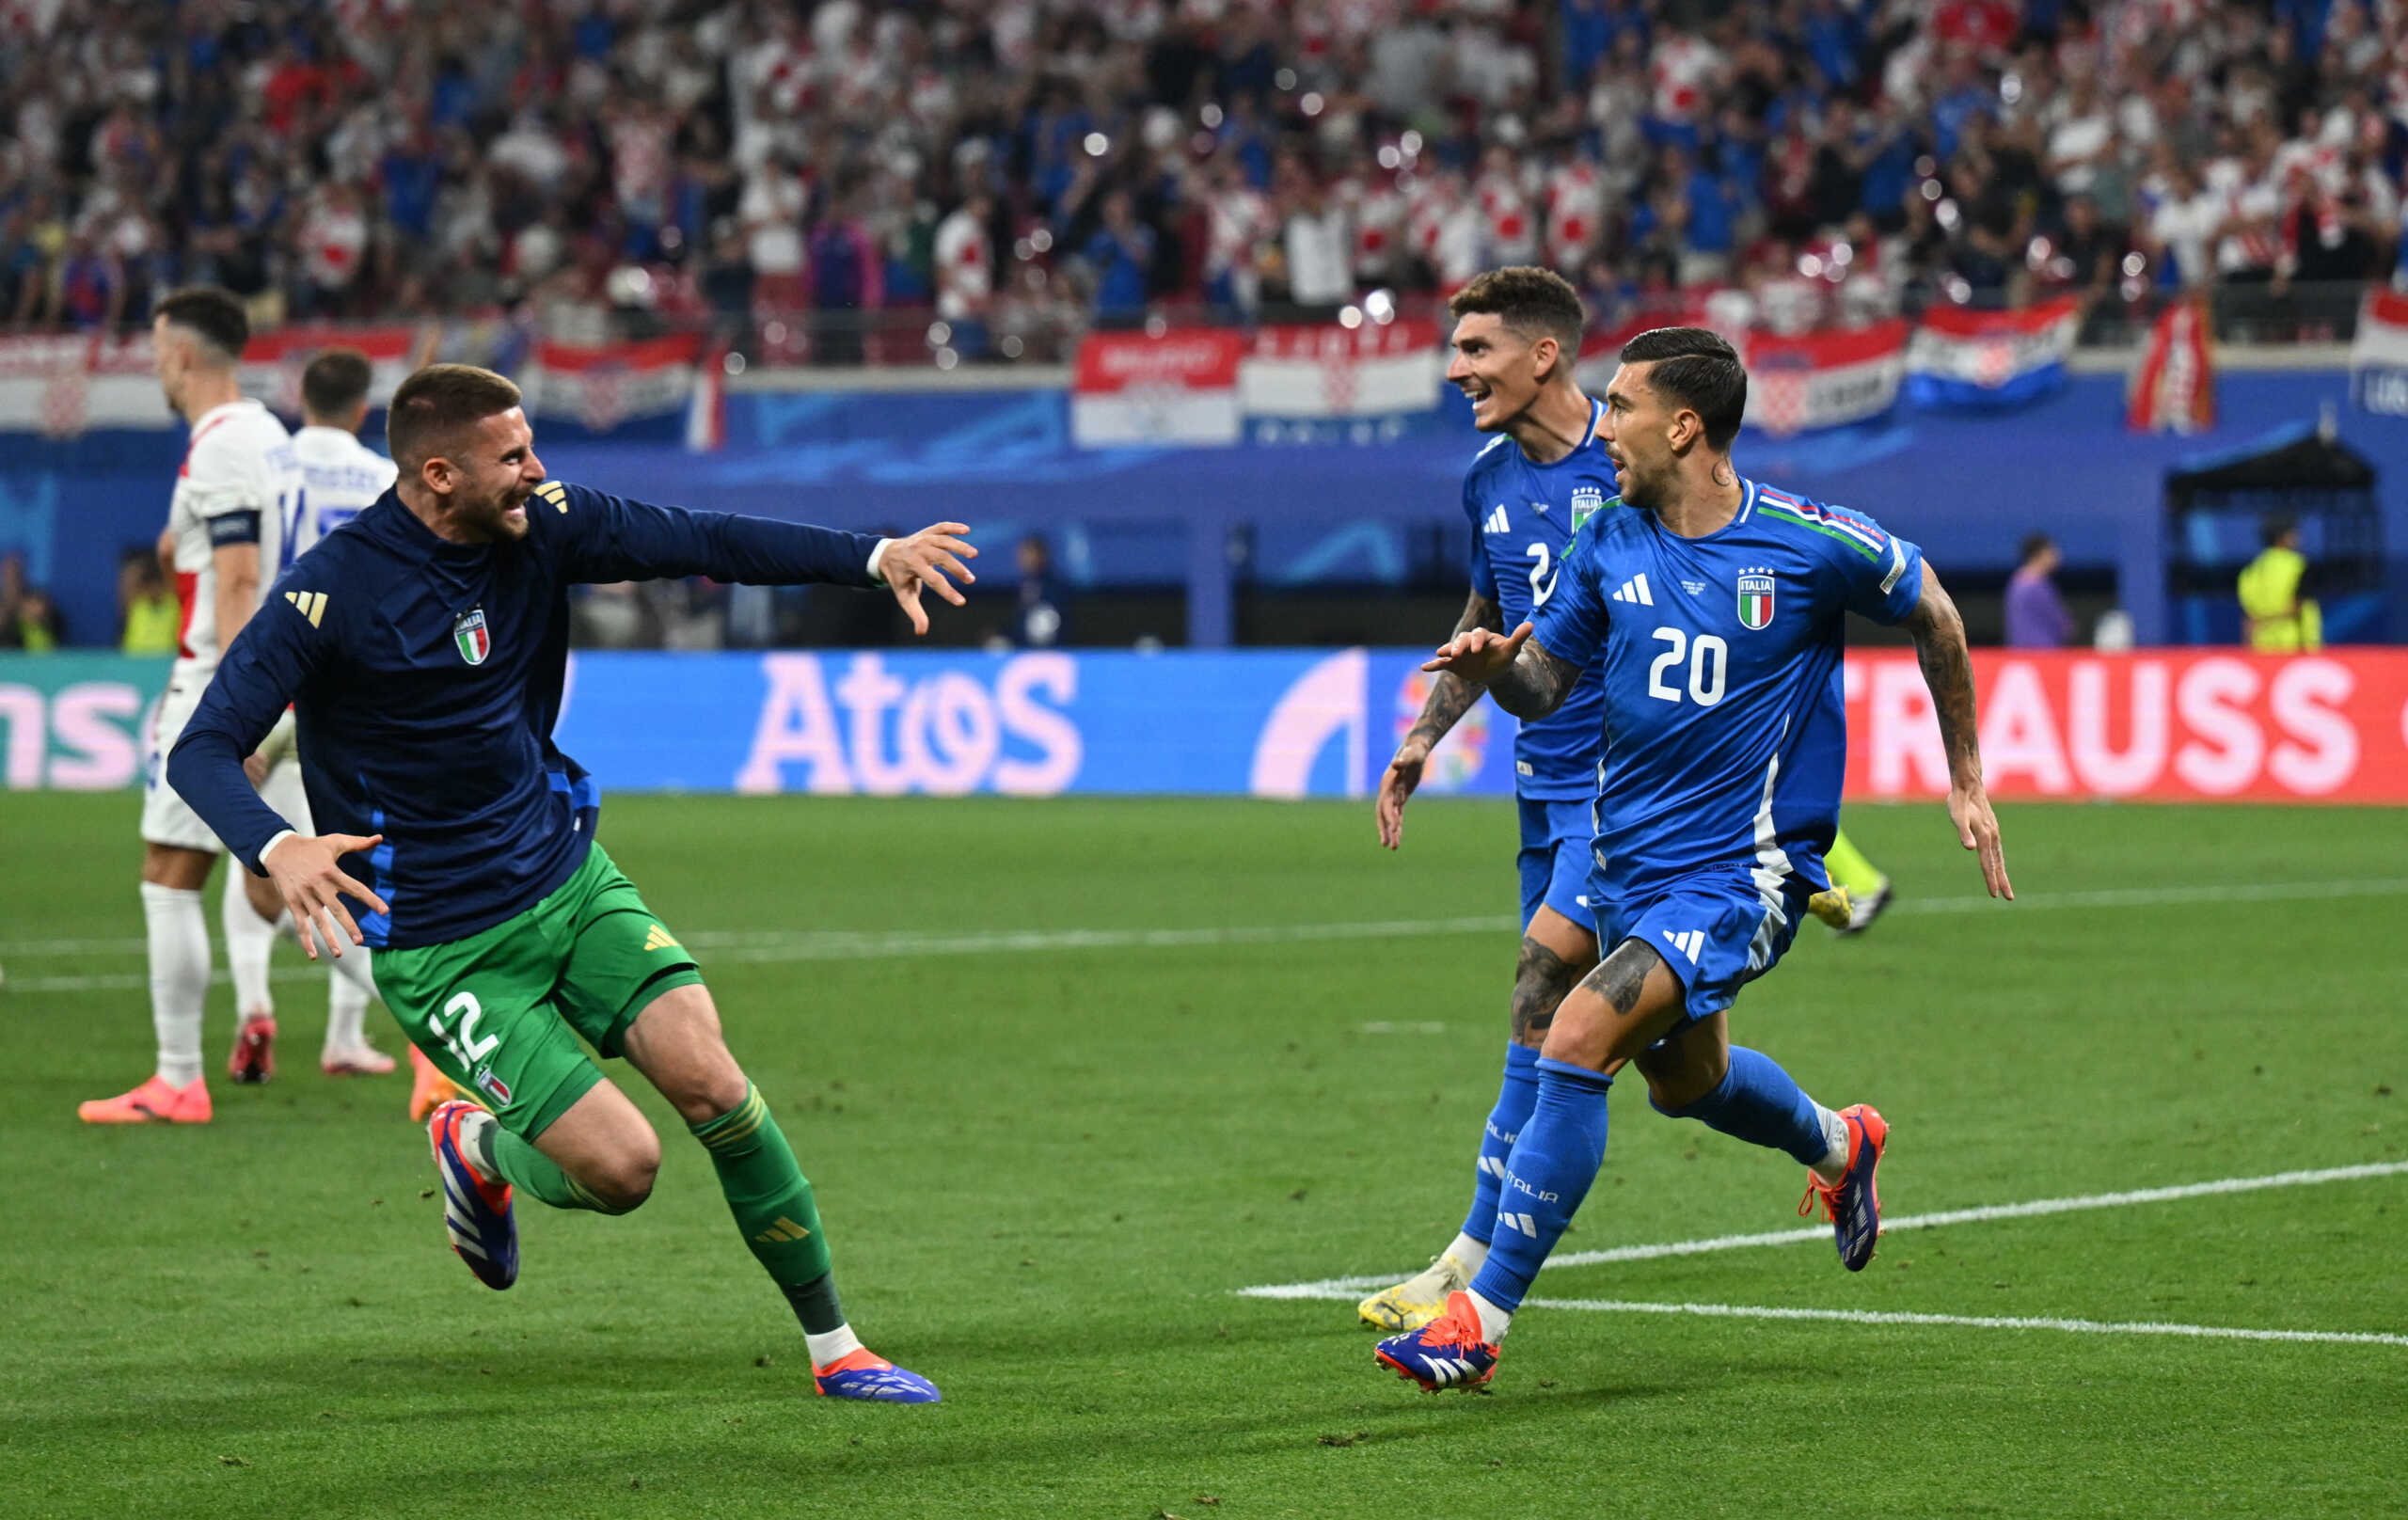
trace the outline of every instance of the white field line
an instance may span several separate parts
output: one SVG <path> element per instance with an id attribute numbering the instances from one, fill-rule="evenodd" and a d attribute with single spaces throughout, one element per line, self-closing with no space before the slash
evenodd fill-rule
<path id="1" fill-rule="evenodd" d="M 1518 926 L 1512 914 L 1428 919 L 1165 929 L 995 930 L 946 934 L 913 931 L 704 931 L 682 937 L 685 946 L 706 955 L 710 964 L 781 963 L 1036 952 L 1230 946 L 1416 938 L 1423 935 L 1509 932 Z M 129 990 L 148 988 L 148 975 L 128 974 L 12 978 L 0 985 L 0 993 Z M 111 952 L 52 950 L 51 945 L 116 945 L 116 955 L 145 953 L 144 940 L 118 942 L 69 941 L 0 943 L 0 970 L 11 957 Z M 319 974 L 306 967 L 286 967 L 272 973 L 274 980 L 303 979 Z"/>
<path id="2" fill-rule="evenodd" d="M 2148 1322 L 2113 1322 L 2051 1317 L 1972 1316 L 1895 1311 L 1829 1309 L 1636 1301 L 1530 1298 L 1522 1306 L 1573 1311 L 1669 1315 L 1747 1320 L 1828 1322 L 1861 1324 L 2052 1331 L 2092 1334 L 2164 1336 L 2244 1340 L 2408 1346 L 2408 1334 L 2271 1329 Z M 1300 1296 L 1339 1301 L 1353 1299 L 1354 1291 L 1331 1290 Z"/>
<path id="3" fill-rule="evenodd" d="M 1511 914 L 1487 914 L 1433 918 L 1270 926 L 1142 929 L 974 930 L 945 933 L 910 930 L 793 930 L 699 931 L 684 936 L 685 944 L 723 963 L 771 963 L 1064 951 L 1206 947 L 1415 938 L 1422 935 L 1509 932 L 1518 926 Z M 2152 887 L 2027 895 L 2009 906 L 1974 895 L 1901 900 L 1888 910 L 1896 915 L 2049 909 L 2138 908 L 2213 903 L 2313 900 L 2408 895 L 2408 878 Z M 143 938 L 0 941 L 0 967 L 11 959 L 142 955 L 147 947 Z M 21 991 L 124 990 L 148 986 L 146 977 L 119 975 L 27 979 L 8 984 Z"/>
<path id="4" fill-rule="evenodd" d="M 104 974 L 20 977 L 11 975 L 0 983 L 0 1000 L 17 994 L 147 990 L 150 985 L 147 974 Z M 273 983 L 322 981 L 330 974 L 330 968 L 303 963 L 279 966 L 269 973 Z M 211 986 L 230 985 L 230 979 L 223 966 L 213 971 Z"/>
<path id="5" fill-rule="evenodd" d="M 2408 1162 L 2390 1162 L 2221 1180 L 2159 1188 L 2002 1204 L 1884 1219 L 1881 1230 L 1885 1235 L 1914 1229 L 2159 1203 L 2203 1196 L 2408 1175 Z M 1545 1270 L 1671 1258 L 1745 1248 L 1831 1240 L 1829 1227 L 1807 1227 L 1567 1253 L 1551 1257 L 1542 1267 Z M 1394 1283 L 1410 1275 L 1410 1271 L 1376 1275 L 1350 1276 L 1290 1284 L 1262 1285 L 1237 1290 L 1241 1296 L 1277 1299 L 1340 1298 Z"/>

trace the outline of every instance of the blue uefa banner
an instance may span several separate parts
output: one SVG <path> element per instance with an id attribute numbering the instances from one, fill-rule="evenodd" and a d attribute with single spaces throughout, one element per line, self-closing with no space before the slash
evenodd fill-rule
<path id="1" fill-rule="evenodd" d="M 739 655 L 586 653 L 573 658 L 558 741 L 610 791 L 1054 796 L 1066 793 L 1248 794 L 1272 797 L 1367 796 L 1427 693 L 1420 651 L 1018 652 L 1014 653 L 794 651 Z M 138 785 L 150 709 L 165 683 L 168 662 L 100 655 L 0 656 L 0 784 L 10 789 L 106 790 Z M 1424 792 L 1511 793 L 1513 719 L 1484 701 L 1467 715 L 1427 767 Z"/>
<path id="2" fill-rule="evenodd" d="M 610 789 L 895 795 L 1143 793 L 1345 797 L 1368 795 L 1428 691 L 1418 652 L 1350 650 L 1208 653 L 1033 652 L 1004 655 L 899 652 L 776 652 L 755 655 L 585 654 L 576 658 L 557 739 Z M 1425 792 L 1511 793 L 1513 718 L 1483 702 L 1432 757 Z"/>

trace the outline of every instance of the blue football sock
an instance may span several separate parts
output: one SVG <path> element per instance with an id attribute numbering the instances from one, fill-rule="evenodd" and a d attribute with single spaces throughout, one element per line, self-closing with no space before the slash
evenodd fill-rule
<path id="1" fill-rule="evenodd" d="M 1518 1307 L 1533 1278 L 1594 1181 L 1607 1148 L 1609 1076 L 1572 1064 L 1543 1058 L 1536 1062 L 1537 1088 L 1534 1107 L 1509 1156 L 1490 1255 L 1472 1284 L 1472 1290 L 1493 1306 L 1510 1311 Z"/>
<path id="2" fill-rule="evenodd" d="M 1517 1044 L 1509 1044 L 1498 1099 L 1487 1119 L 1478 1155 L 1473 1202 L 1462 1227 L 1463 1234 L 1484 1244 L 1491 1241 L 1506 1161 L 1537 1100 L 1538 1085 L 1534 1072 L 1540 1055 L 1535 1049 Z"/>
<path id="3" fill-rule="evenodd" d="M 1830 1146 L 1816 1104 L 1774 1060 L 1751 1049 L 1734 1046 L 1729 1053 L 1729 1068 L 1722 1082 L 1703 1098 L 1681 1110 L 1657 1109 L 1674 1118 L 1696 1118 L 1714 1130 L 1757 1145 L 1784 1151 L 1808 1167 L 1823 1160 Z"/>

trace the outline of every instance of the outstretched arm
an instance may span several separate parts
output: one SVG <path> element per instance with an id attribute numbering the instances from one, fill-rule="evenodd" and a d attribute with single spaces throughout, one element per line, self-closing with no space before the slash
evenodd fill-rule
<path id="1" fill-rule="evenodd" d="M 1394 850 L 1401 843 L 1402 815 L 1406 802 L 1418 785 L 1429 755 L 1463 715 L 1481 699 L 1481 690 L 1450 670 L 1437 673 L 1419 716 L 1398 749 L 1379 785 L 1375 809 L 1381 844 Z M 1496 598 L 1476 589 L 1470 594 L 1454 631 L 1459 635 L 1477 627 L 1501 631 L 1501 610 Z"/>
<path id="2" fill-rule="evenodd" d="M 1547 717 L 1559 708 L 1580 676 L 1582 668 L 1555 655 L 1532 639 L 1533 625 L 1526 621 L 1509 636 L 1481 626 L 1460 633 L 1421 667 L 1425 671 L 1452 673 L 1473 687 L 1487 689 L 1503 709 L 1527 721 Z"/>
<path id="3" fill-rule="evenodd" d="M 956 585 L 975 580 L 965 562 L 977 556 L 964 525 L 944 521 L 905 537 L 889 539 L 766 518 L 662 507 L 554 483 L 538 487 L 529 512 L 557 523 L 569 541 L 569 578 L 584 582 L 705 576 L 723 581 L 765 585 L 824 583 L 889 588 L 921 634 L 928 628 L 921 594 L 931 587 L 956 606 L 965 601 Z"/>
<path id="4" fill-rule="evenodd" d="M 1948 809 L 1965 848 L 1977 851 L 1987 890 L 1992 897 L 2014 898 L 2004 863 L 1999 827 L 1985 789 L 1979 750 L 1973 680 L 1961 616 L 1927 561 L 1923 564 L 1920 598 L 1905 621 L 1914 641 L 1921 668 L 1932 698 L 1950 770 L 1951 784 Z"/>

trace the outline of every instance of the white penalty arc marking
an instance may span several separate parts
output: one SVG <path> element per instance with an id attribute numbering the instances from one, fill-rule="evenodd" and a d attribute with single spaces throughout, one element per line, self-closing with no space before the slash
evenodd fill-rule
<path id="1" fill-rule="evenodd" d="M 2205 1196 L 2383 1178 L 2408 1174 L 2408 1162 L 2388 1162 L 2214 1180 L 2151 1189 L 2027 1201 L 1884 1219 L 1882 1233 L 2159 1203 Z M 1568 1253 L 1550 1257 L 1541 1267 L 1545 1270 L 1681 1257 L 1752 1247 L 1830 1241 L 1829 1227 L 1809 1227 Z M 1275 1299 L 1320 1299 L 1343 1297 L 1398 1282 L 1410 1272 L 1249 1287 L 1236 1290 L 1241 1296 Z"/>
<path id="2" fill-rule="evenodd" d="M 1433 935 L 1512 932 L 1519 923 L 1511 913 L 1354 922 L 1142 929 L 1001 929 L 952 932 L 851 930 L 699 931 L 684 936 L 683 943 L 723 963 L 776 963 L 1071 951 L 1207 947 L 1405 939 Z M 1999 910 L 2143 908 L 2214 903 L 2306 901 L 2408 895 L 2408 877 L 2363 879 L 2151 887 L 2028 895 L 2006 906 L 1978 895 L 1904 899 L 1887 910 L 1897 916 Z M 0 965 L 10 959 L 142 955 L 147 945 L 142 938 L 0 941 Z M 100 974 L 19 979 L 5 986 L 19 991 L 126 990 L 148 987 L 147 976 Z M 308 973 L 278 972 L 279 980 Z"/>

